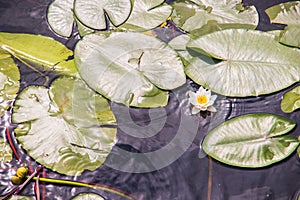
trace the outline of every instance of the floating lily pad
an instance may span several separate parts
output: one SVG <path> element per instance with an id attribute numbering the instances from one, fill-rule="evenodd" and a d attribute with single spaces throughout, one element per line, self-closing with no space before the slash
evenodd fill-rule
<path id="1" fill-rule="evenodd" d="M 73 29 L 74 21 L 73 12 L 73 8 L 74 0 L 54 0 L 50 5 L 48 9 L 47 17 L 50 27 L 58 34 L 62 36 L 69 37 L 71 34 Z"/>
<path id="2" fill-rule="evenodd" d="M 116 128 L 108 127 L 116 123 L 115 118 L 106 100 L 101 96 L 92 91 L 82 80 L 67 77 L 63 77 L 54 81 L 50 89 L 40 86 L 31 86 L 24 89 L 18 97 L 14 105 L 12 117 L 13 123 L 19 123 L 19 127 L 15 129 L 17 139 L 30 156 L 43 165 L 53 170 L 63 174 L 75 176 L 81 174 L 83 170 L 94 170 L 101 166 L 110 152 L 116 141 Z"/>
<path id="3" fill-rule="evenodd" d="M 299 38 L 300 32 L 300 2 L 298 1 L 291 1 L 293 2 L 288 2 L 276 5 L 266 9 L 266 13 L 267 13 L 272 23 L 286 24 L 287 25 L 282 33 L 280 38 L 280 42 L 281 42 L 288 45 L 298 47 L 300 48 L 300 36 Z"/>
<path id="4" fill-rule="evenodd" d="M 218 126 L 207 135 L 203 142 L 203 150 L 210 156 L 221 162 L 234 166 L 245 167 L 263 167 L 285 159 L 287 157 L 298 147 L 299 143 L 298 139 L 291 136 L 286 136 L 285 134 L 292 130 L 296 124 L 288 119 L 276 115 L 259 113 L 257 114 L 250 114 L 234 118 L 227 121 Z"/>
<path id="5" fill-rule="evenodd" d="M 20 78 L 20 74 L 18 68 L 15 64 L 14 61 L 9 54 L 1 54 L 0 52 L 0 117 L 2 117 L 7 109 L 8 109 L 11 103 L 15 98 L 19 90 L 20 84 L 19 82 Z"/>
<path id="6" fill-rule="evenodd" d="M 276 5 L 269 8 L 265 11 L 269 17 L 272 23 L 287 24 L 292 24 L 296 25 L 300 23 L 300 2 L 298 1 L 290 1 L 292 2 L 288 2 Z"/>
<path id="7" fill-rule="evenodd" d="M 77 74 L 77 70 L 74 64 L 74 59 L 69 59 L 73 54 L 73 52 L 65 46 L 59 42 L 51 38 L 40 35 L 29 34 L 9 33 L 0 32 L 0 53 L 3 52 L 8 53 L 17 58 L 26 61 L 26 62 L 35 64 L 40 67 L 60 73 L 69 75 L 73 75 Z"/>
<path id="8" fill-rule="evenodd" d="M 141 107 L 149 107 L 166 106 L 168 99 L 168 92 L 163 90 L 172 90 L 184 84 L 186 80 L 182 63 L 176 52 L 167 45 L 154 37 L 138 33 L 126 32 L 128 33 L 113 33 L 107 38 L 103 35 L 96 35 L 94 34 L 88 35 L 79 41 L 75 49 L 75 62 L 81 76 L 87 83 L 92 88 L 113 101 L 127 105 Z"/>
<path id="9" fill-rule="evenodd" d="M 6 142 L 5 142 L 3 138 L 0 138 L 0 150 L 1 148 L 0 157 L 0 162 L 10 162 L 12 159 L 12 151 L 9 144 Z"/>
<path id="10" fill-rule="evenodd" d="M 296 87 L 290 91 L 284 94 L 283 98 L 281 102 L 281 108 L 283 112 L 290 113 L 296 110 L 296 109 L 300 108 L 300 86 L 299 86 L 297 87 Z"/>
<path id="11" fill-rule="evenodd" d="M 79 20 L 85 25 L 91 28 L 96 29 L 107 29 L 106 23 L 106 19 L 105 15 L 107 15 L 110 21 L 114 26 L 118 26 L 124 23 L 128 18 L 131 12 L 132 4 L 131 0 L 75 0 L 74 7 L 74 11 Z"/>
<path id="12" fill-rule="evenodd" d="M 220 61 L 214 64 L 203 61 L 201 65 L 198 59 L 196 64 L 192 63 L 185 69 L 188 76 L 197 83 L 217 93 L 227 96 L 239 96 L 237 97 L 254 96 L 270 93 L 281 90 L 299 81 L 300 73 L 300 52 L 295 49 L 287 47 L 276 41 L 274 35 L 259 31 L 240 29 L 227 29 L 202 36 L 194 40 L 191 40 L 187 45 L 188 48 L 201 54 L 208 55 Z"/>
<path id="13" fill-rule="evenodd" d="M 297 25 L 290 25 L 286 26 L 284 30 L 280 36 L 280 40 L 279 41 L 284 44 L 291 46 L 300 48 L 300 23 L 297 27 Z"/>
<path id="14" fill-rule="evenodd" d="M 163 0 L 135 0 L 132 12 L 130 15 L 128 20 L 120 27 L 126 28 L 132 30 L 141 31 L 153 29 L 163 23 L 171 15 L 172 11 L 172 7 L 163 2 L 165 1 Z"/>
<path id="15" fill-rule="evenodd" d="M 102 196 L 92 193 L 82 193 L 73 198 L 73 200 L 105 200 Z"/>
<path id="16" fill-rule="evenodd" d="M 33 200 L 36 198 L 28 196 L 13 195 L 8 199 L 11 200 Z"/>
<path id="17" fill-rule="evenodd" d="M 230 1 L 216 0 L 212 1 L 202 0 L 178 0 L 172 4 L 173 9 L 172 18 L 175 24 L 179 26 L 182 29 L 189 32 L 198 29 L 200 29 L 210 22 L 216 22 L 219 26 L 223 26 L 227 28 L 233 28 L 237 27 L 242 28 L 255 29 L 258 23 L 258 15 L 255 6 L 243 7 L 241 0 Z"/>

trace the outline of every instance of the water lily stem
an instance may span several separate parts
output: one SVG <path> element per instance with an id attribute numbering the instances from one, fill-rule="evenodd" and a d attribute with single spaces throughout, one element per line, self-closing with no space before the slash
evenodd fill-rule
<path id="1" fill-rule="evenodd" d="M 10 48 L 6 46 L 2 46 L 2 48 L 6 50 L 8 52 L 14 57 L 24 64 L 25 66 L 38 73 L 43 77 L 45 78 L 44 86 L 46 86 L 49 82 L 50 81 L 49 77 L 40 71 L 38 70 L 34 67 L 29 64 L 20 57 L 13 52 Z"/>
<path id="2" fill-rule="evenodd" d="M 6 127 L 6 134 L 7 140 L 13 152 L 13 153 L 18 161 L 20 161 L 20 157 L 19 154 L 18 154 L 12 139 L 11 134 L 8 127 Z"/>
<path id="3" fill-rule="evenodd" d="M 20 184 L 22 185 L 17 186 L 10 191 L 9 193 L 4 196 L 0 198 L 0 200 L 5 200 L 9 199 L 12 195 L 17 194 L 19 194 L 22 190 L 29 182 L 30 181 L 32 180 L 34 176 L 38 174 L 42 168 L 43 167 L 38 167 L 35 172 L 31 174 L 32 175 L 25 177 L 27 178 L 24 183 Z"/>
<path id="4" fill-rule="evenodd" d="M 130 200 L 134 200 L 135 198 L 128 194 L 124 192 L 113 189 L 106 186 L 92 184 L 81 182 L 67 180 L 55 179 L 40 177 L 33 177 L 32 180 L 37 180 L 38 178 L 40 182 L 43 182 L 55 184 L 72 186 L 79 187 L 86 187 L 95 189 L 99 189 L 105 191 L 113 193 L 126 198 Z"/>
<path id="5" fill-rule="evenodd" d="M 208 181 L 208 185 L 207 196 L 207 200 L 211 200 L 212 186 L 212 166 L 213 164 L 212 159 L 209 155 L 208 157 L 209 163 L 209 168 Z"/>

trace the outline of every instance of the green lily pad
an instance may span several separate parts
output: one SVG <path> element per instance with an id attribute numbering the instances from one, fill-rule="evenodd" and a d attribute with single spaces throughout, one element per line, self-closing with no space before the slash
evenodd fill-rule
<path id="1" fill-rule="evenodd" d="M 298 139 L 291 136 L 284 135 L 293 129 L 296 124 L 288 119 L 276 115 L 259 113 L 257 114 L 250 114 L 237 117 L 229 120 L 216 127 L 206 137 L 203 142 L 203 150 L 210 156 L 219 161 L 230 165 L 242 167 L 262 167 L 267 166 L 282 160 L 289 156 L 298 147 L 299 143 Z"/>
<path id="2" fill-rule="evenodd" d="M 92 88 L 113 101 L 127 105 L 139 107 L 149 107 L 166 106 L 168 99 L 168 92 L 163 90 L 169 90 L 174 89 L 184 84 L 186 80 L 182 63 L 176 52 L 167 45 L 154 37 L 140 33 L 126 32 L 128 33 L 118 33 L 113 33 L 105 39 L 105 35 L 96 35 L 94 34 L 88 35 L 79 41 L 75 49 L 75 62 L 81 76 L 87 83 Z"/>
<path id="3" fill-rule="evenodd" d="M 131 12 L 132 4 L 131 0 L 79 0 L 75 0 L 74 7 L 74 11 L 78 19 L 85 25 L 93 29 L 107 29 L 106 23 L 106 19 L 105 15 L 107 15 L 110 21 L 114 26 L 118 26 L 124 23 L 128 18 Z"/>
<path id="4" fill-rule="evenodd" d="M 26 62 L 35 64 L 40 67 L 57 72 L 62 74 L 73 75 L 77 74 L 77 70 L 74 64 L 74 59 L 69 59 L 73 54 L 73 52 L 65 46 L 59 42 L 51 38 L 40 35 L 29 34 L 9 33 L 0 32 L 0 52 L 8 53 L 17 58 L 26 61 Z"/>
<path id="5" fill-rule="evenodd" d="M 300 48 L 300 25 L 287 25 L 284 30 L 280 36 L 280 40 L 279 41 L 284 44 L 291 46 Z"/>
<path id="6" fill-rule="evenodd" d="M 171 15 L 172 11 L 172 7 L 163 2 L 165 1 L 163 0 L 135 0 L 132 12 L 129 17 L 127 21 L 120 27 L 122 28 L 126 28 L 132 30 L 139 31 L 143 31 L 152 29 L 158 26 L 168 19 L 167 18 Z"/>
<path id="7" fill-rule="evenodd" d="M 40 86 L 31 86 L 24 89 L 18 97 L 14 105 L 12 116 L 13 123 L 19 123 L 19 127 L 15 129 L 16 137 L 28 154 L 38 162 L 46 167 L 63 174 L 74 176 L 80 175 L 83 170 L 94 170 L 101 166 L 110 152 L 116 141 L 116 128 L 106 126 L 111 125 L 115 125 L 116 121 L 108 103 L 104 98 L 93 91 L 81 80 L 68 77 L 62 77 L 53 82 L 50 89 Z"/>
<path id="8" fill-rule="evenodd" d="M 0 150 L 1 148 L 0 157 L 0 162 L 10 162 L 12 159 L 12 151 L 9 144 L 6 142 L 5 142 L 3 138 L 0 138 Z"/>
<path id="9" fill-rule="evenodd" d="M 105 200 L 102 196 L 92 193 L 82 193 L 73 198 L 73 200 Z"/>
<path id="10" fill-rule="evenodd" d="M 73 9 L 74 0 L 54 0 L 50 5 L 48 9 L 47 15 L 47 19 L 50 26 L 56 33 L 62 36 L 69 37 L 71 34 L 73 29 L 74 21 L 73 13 L 72 9 Z"/>
<path id="11" fill-rule="evenodd" d="M 287 25 L 282 33 L 280 38 L 280 42 L 290 46 L 292 46 L 300 48 L 300 36 L 299 38 L 300 32 L 300 2 L 298 1 L 290 1 L 292 2 L 288 2 L 276 5 L 269 8 L 265 11 L 269 17 L 272 23 L 285 24 Z"/>
<path id="12" fill-rule="evenodd" d="M 36 198 L 28 196 L 13 195 L 8 199 L 11 200 L 33 200 Z"/>
<path id="13" fill-rule="evenodd" d="M 228 29 L 205 35 L 190 41 L 187 45 L 188 48 L 201 54 L 208 55 L 220 61 L 213 64 L 204 61 L 200 64 L 197 58 L 196 63 L 192 63 L 186 67 L 186 72 L 189 77 L 197 83 L 217 93 L 227 96 L 243 97 L 248 96 L 255 96 L 263 94 L 267 94 L 281 90 L 299 81 L 300 73 L 300 52 L 295 49 L 284 46 L 275 40 L 275 36 L 271 34 L 259 31 L 240 29 Z"/>
<path id="14" fill-rule="evenodd" d="M 203 28 L 207 23 L 211 22 L 215 22 L 221 27 L 223 26 L 227 28 L 242 28 L 255 29 L 258 23 L 258 14 L 255 6 L 243 7 L 241 0 L 230 1 L 216 0 L 212 1 L 202 0 L 178 0 L 172 4 L 173 10 L 172 19 L 177 26 L 186 31 L 190 32 L 194 30 Z M 205 28 L 209 31 L 208 27 Z"/>
<path id="15" fill-rule="evenodd" d="M 19 90 L 20 84 L 19 82 L 20 78 L 20 74 L 18 68 L 9 54 L 1 54 L 0 52 L 0 117 L 2 117 L 7 109 L 8 109 L 11 103 L 15 98 L 16 97 Z"/>
<path id="16" fill-rule="evenodd" d="M 265 10 L 265 11 L 269 17 L 272 23 L 287 24 L 299 25 L 300 23 L 300 2 L 298 1 L 292 1 L 290 2 L 282 3 L 271 7 Z"/>
<path id="17" fill-rule="evenodd" d="M 281 102 L 281 108 L 283 112 L 290 113 L 294 111 L 300 107 L 300 86 L 296 87 L 290 91 L 284 94 L 283 98 Z"/>

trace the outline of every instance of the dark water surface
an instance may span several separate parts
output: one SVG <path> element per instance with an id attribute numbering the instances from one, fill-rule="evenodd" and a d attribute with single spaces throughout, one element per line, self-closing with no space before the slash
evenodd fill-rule
<path id="1" fill-rule="evenodd" d="M 139 109 L 133 108 L 127 109 L 123 106 L 112 103 L 112 109 L 116 111 L 116 116 L 118 120 L 118 143 L 108 158 L 106 163 L 94 172 L 86 171 L 79 177 L 68 177 L 55 173 L 50 170 L 45 170 L 44 173 L 47 177 L 83 181 L 107 185 L 129 193 L 140 199 L 147 200 L 279 200 L 296 200 L 300 190 L 300 163 L 296 152 L 283 161 L 265 168 L 255 169 L 247 169 L 232 167 L 210 159 L 201 152 L 199 145 L 208 131 L 226 120 L 242 114 L 263 112 L 276 114 L 287 117 L 299 125 L 290 134 L 298 137 L 300 130 L 299 126 L 300 110 L 289 114 L 283 113 L 280 108 L 280 102 L 283 94 L 294 86 L 275 94 L 249 98 L 230 98 L 219 96 L 216 102 L 217 113 L 212 115 L 204 114 L 200 117 L 188 115 L 188 104 L 185 92 L 199 87 L 188 80 L 187 84 L 180 88 L 171 92 L 169 104 L 165 108 L 151 109 Z M 39 34 L 52 37 L 73 49 L 79 37 L 76 31 L 70 39 L 58 37 L 48 27 L 45 16 L 50 0 L 0 0 L 0 32 L 10 32 Z M 113 194 L 91 189 L 46 184 L 41 186 L 47 199 L 70 199 L 77 194 L 83 192 L 94 192 L 102 195 L 107 199 L 117 200 L 122 198 Z M 245 5 L 255 5 L 260 13 L 260 23 L 257 29 L 264 30 L 269 30 L 283 27 L 278 25 L 271 25 L 264 11 L 267 7 L 286 1 L 274 0 L 246 0 Z M 10 183 L 10 176 L 19 165 L 15 160 L 8 164 L 0 164 L 0 195 L 7 192 L 13 187 Z M 33 84 L 42 84 L 43 80 L 31 71 L 19 64 L 22 73 L 21 82 L 22 87 Z M 157 33 L 165 40 L 169 40 L 178 33 L 174 27 L 170 26 L 170 28 L 158 29 Z M 21 194 L 34 196 L 34 192 L 30 184 Z M 19 146 L 23 161 L 29 159 Z M 34 167 L 38 165 L 31 160 Z"/>

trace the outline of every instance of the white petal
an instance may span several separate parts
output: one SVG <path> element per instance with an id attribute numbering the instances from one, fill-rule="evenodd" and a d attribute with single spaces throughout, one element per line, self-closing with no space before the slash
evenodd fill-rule
<path id="1" fill-rule="evenodd" d="M 207 109 L 208 111 L 213 112 L 217 112 L 216 108 L 212 106 L 209 106 Z"/>
<path id="2" fill-rule="evenodd" d="M 200 111 L 200 109 L 195 107 L 192 107 L 191 113 L 194 115 L 194 114 L 198 114 Z"/>
<path id="3" fill-rule="evenodd" d="M 212 95 L 210 99 L 214 102 L 216 100 L 217 96 L 218 95 Z"/>
<path id="4" fill-rule="evenodd" d="M 207 90 L 201 86 L 200 86 L 197 92 L 205 92 Z"/>
<path id="5" fill-rule="evenodd" d="M 191 97 L 195 96 L 195 93 L 191 91 L 188 91 L 188 96 Z"/>

